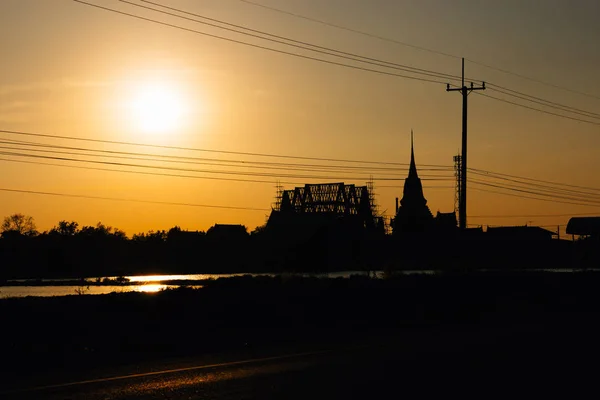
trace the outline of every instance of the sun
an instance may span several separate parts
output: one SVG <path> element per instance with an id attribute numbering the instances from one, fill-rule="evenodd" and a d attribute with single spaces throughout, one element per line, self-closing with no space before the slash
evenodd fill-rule
<path id="1" fill-rule="evenodd" d="M 171 85 L 152 83 L 154 84 L 145 84 L 137 89 L 131 101 L 131 116 L 133 125 L 144 134 L 165 134 L 172 133 L 180 128 L 184 120 L 187 109 L 182 93 L 178 91 L 176 87 Z"/>

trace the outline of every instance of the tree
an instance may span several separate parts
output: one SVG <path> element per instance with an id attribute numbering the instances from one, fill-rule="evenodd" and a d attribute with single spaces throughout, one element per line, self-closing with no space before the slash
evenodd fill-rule
<path id="1" fill-rule="evenodd" d="M 79 225 L 76 221 L 68 222 L 63 220 L 58 223 L 58 226 L 53 227 L 50 233 L 53 234 L 57 234 L 61 236 L 73 236 L 77 234 Z"/>
<path id="2" fill-rule="evenodd" d="M 132 235 L 132 241 L 139 242 L 148 242 L 157 243 L 166 242 L 167 238 L 167 231 L 163 230 L 159 230 L 155 231 L 151 230 L 147 233 L 142 233 Z"/>
<path id="3" fill-rule="evenodd" d="M 251 236 L 260 235 L 264 234 L 264 233 L 266 230 L 266 224 L 267 226 L 266 222 L 265 224 L 258 226 L 250 233 Z"/>
<path id="4" fill-rule="evenodd" d="M 98 221 L 96 227 L 90 226 L 84 226 L 79 232 L 80 235 L 83 236 L 99 238 L 105 238 L 112 237 L 123 240 L 127 238 L 125 232 L 113 227 L 105 225 Z"/>
<path id="5" fill-rule="evenodd" d="M 25 236 L 34 236 L 38 234 L 36 227 L 33 217 L 25 215 L 20 213 L 15 214 L 11 215 L 4 218 L 1 228 L 3 235 L 9 233 L 13 233 Z"/>

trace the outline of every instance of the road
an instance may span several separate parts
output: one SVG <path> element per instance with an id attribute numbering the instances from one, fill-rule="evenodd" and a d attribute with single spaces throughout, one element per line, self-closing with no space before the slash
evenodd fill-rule
<path id="1" fill-rule="evenodd" d="M 570 352 L 548 352 L 546 345 L 536 340 L 534 345 L 515 333 L 497 335 L 466 333 L 446 334 L 442 336 L 422 337 L 414 341 L 406 337 L 397 342 L 388 338 L 377 343 L 365 343 L 311 351 L 287 352 L 211 362 L 190 358 L 142 366 L 100 371 L 93 378 L 73 381 L 65 377 L 55 377 L 53 382 L 42 384 L 33 381 L 0 394 L 1 399 L 100 399 L 104 400 L 115 399 L 270 399 L 397 398 L 407 395 L 420 398 L 436 395 L 471 394 L 486 398 L 501 393 L 530 393 L 537 396 L 559 390 L 558 384 L 573 397 L 574 389 L 583 390 L 586 386 L 582 375 L 573 374 L 575 363 L 580 357 Z M 515 346 L 516 340 L 526 341 L 524 346 Z"/>

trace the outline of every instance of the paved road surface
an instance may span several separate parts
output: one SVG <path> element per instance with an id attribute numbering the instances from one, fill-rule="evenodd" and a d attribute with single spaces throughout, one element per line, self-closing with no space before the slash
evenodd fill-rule
<path id="1" fill-rule="evenodd" d="M 265 399 L 398 398 L 402 397 L 421 398 L 439 395 L 455 397 L 471 394 L 479 398 L 490 398 L 501 393 L 516 397 L 537 397 L 566 388 L 569 397 L 574 397 L 577 390 L 583 391 L 591 387 L 582 375 L 575 378 L 573 372 L 578 355 L 562 349 L 559 355 L 543 344 L 513 347 L 520 337 L 513 332 L 509 336 L 469 333 L 446 334 L 442 337 L 422 338 L 418 341 L 404 340 L 398 343 L 392 340 L 311 351 L 294 352 L 290 350 L 274 355 L 225 360 L 216 363 L 196 360 L 192 358 L 133 369 L 122 369 L 100 373 L 91 379 L 73 381 L 65 377 L 42 385 L 32 381 L 10 392 L 0 392 L 1 399 L 103 399 Z"/>

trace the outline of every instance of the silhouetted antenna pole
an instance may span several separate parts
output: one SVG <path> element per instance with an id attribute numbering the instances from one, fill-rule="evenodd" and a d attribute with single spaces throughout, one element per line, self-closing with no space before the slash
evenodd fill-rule
<path id="1" fill-rule="evenodd" d="M 462 95 L 463 99 L 462 126 L 462 137 L 461 172 L 461 177 L 459 201 L 459 225 L 461 229 L 466 229 L 467 225 L 467 145 L 467 98 L 469 93 L 474 90 L 485 90 L 485 82 L 482 82 L 482 86 L 478 87 L 474 87 L 473 82 L 468 88 L 465 84 L 464 79 L 464 58 L 462 58 L 462 83 L 460 88 L 450 88 L 450 84 L 447 84 L 447 91 L 460 91 Z"/>
<path id="2" fill-rule="evenodd" d="M 454 208 L 455 213 L 459 213 L 459 208 L 461 196 L 462 191 L 461 190 L 462 174 L 461 176 L 462 170 L 462 158 L 460 154 L 453 157 L 454 163 L 454 169 L 456 181 L 455 191 Z"/>

